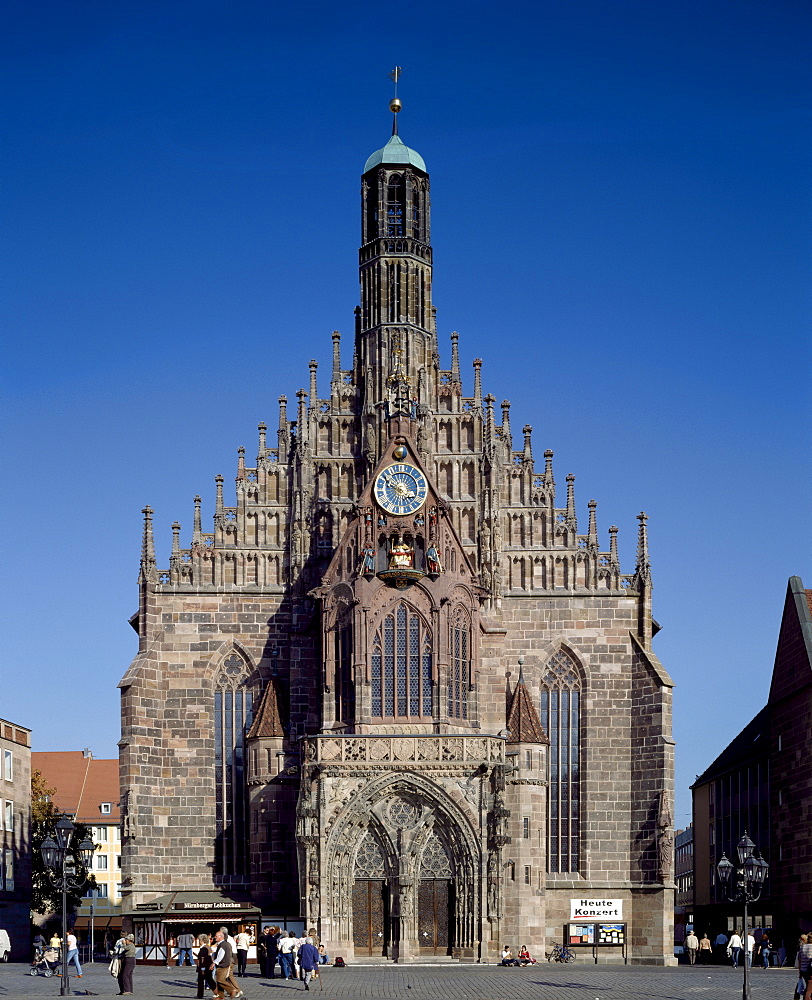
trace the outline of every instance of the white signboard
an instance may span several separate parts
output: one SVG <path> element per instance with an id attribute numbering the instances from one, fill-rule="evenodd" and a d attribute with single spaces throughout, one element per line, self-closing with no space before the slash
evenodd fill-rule
<path id="1" fill-rule="evenodd" d="M 623 920 L 622 910 L 623 899 L 607 899 L 603 898 L 593 899 L 580 898 L 571 900 L 570 921 L 593 920 Z"/>

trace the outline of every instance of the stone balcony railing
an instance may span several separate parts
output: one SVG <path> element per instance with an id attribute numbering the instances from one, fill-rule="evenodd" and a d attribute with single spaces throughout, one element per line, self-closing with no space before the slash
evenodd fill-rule
<path id="1" fill-rule="evenodd" d="M 499 737 L 475 735 L 382 735 L 322 736 L 305 739 L 303 749 L 305 760 L 313 764 L 376 767 L 389 767 L 400 764 L 414 768 L 444 766 L 475 766 L 504 762 L 505 740 Z"/>

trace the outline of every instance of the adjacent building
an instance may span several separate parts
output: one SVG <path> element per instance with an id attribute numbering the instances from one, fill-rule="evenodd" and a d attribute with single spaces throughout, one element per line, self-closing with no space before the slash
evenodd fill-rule
<path id="1" fill-rule="evenodd" d="M 66 814 L 75 822 L 83 823 L 90 828 L 90 835 L 96 846 L 92 869 L 96 884 L 86 890 L 85 897 L 77 913 L 74 928 L 89 938 L 91 926 L 96 940 L 103 940 L 104 936 L 117 934 L 121 929 L 121 820 L 118 766 L 117 759 L 95 759 L 89 749 L 81 751 L 32 752 L 32 766 L 41 772 L 47 785 L 55 789 L 52 800 L 58 812 Z"/>
<path id="2" fill-rule="evenodd" d="M 675 944 L 680 945 L 684 942 L 688 927 L 693 925 L 694 893 L 694 855 L 693 826 L 691 823 L 686 829 L 676 831 L 675 842 L 675 880 L 676 886 L 675 909 Z"/>
<path id="3" fill-rule="evenodd" d="M 673 962 L 673 878 L 671 681 L 656 655 L 646 514 L 638 515 L 636 566 L 621 570 L 615 525 L 600 533 L 595 499 L 579 512 L 572 473 L 561 491 L 549 447 L 537 464 L 530 425 L 513 432 L 510 403 L 487 392 L 482 359 L 462 364 L 458 333 L 449 334 L 450 358 L 442 365 L 432 290 L 430 178 L 424 158 L 400 139 L 398 129 L 364 164 L 361 180 L 360 292 L 349 352 L 339 331 L 332 333 L 332 365 L 325 383 L 314 360 L 293 402 L 280 395 L 274 439 L 260 422 L 254 461 L 237 448 L 235 499 L 226 497 L 224 476 L 216 475 L 212 527 L 204 530 L 203 500 L 195 496 L 190 540 L 174 522 L 168 566 L 156 562 L 151 508 L 145 508 L 135 658 L 122 680 L 121 774 L 126 915 L 147 955 L 156 958 L 181 921 L 210 929 L 213 920 L 256 927 L 261 919 L 313 925 L 336 954 L 403 961 L 436 954 L 493 962 L 506 938 L 540 951 L 563 937 L 608 961 Z"/>
<path id="4" fill-rule="evenodd" d="M 750 906 L 755 926 L 773 928 L 773 943 L 783 941 L 791 952 L 800 934 L 812 930 L 812 778 L 808 764 L 812 756 L 812 591 L 804 589 L 800 576 L 789 580 L 767 704 L 693 784 L 693 822 L 695 833 L 695 900 L 697 928 L 728 930 L 741 925 L 741 906 L 727 901 L 722 886 L 717 883 L 716 866 L 723 852 L 734 859 L 736 844 L 746 831 L 771 867 L 762 900 Z"/>
<path id="5" fill-rule="evenodd" d="M 31 869 L 31 772 L 30 729 L 0 718 L 0 927 L 8 932 L 12 946 L 10 958 L 21 962 L 30 955 L 30 916 L 32 892 Z"/>

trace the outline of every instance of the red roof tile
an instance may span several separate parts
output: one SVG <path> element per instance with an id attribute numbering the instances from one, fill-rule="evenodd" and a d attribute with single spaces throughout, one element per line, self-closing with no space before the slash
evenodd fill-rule
<path id="1" fill-rule="evenodd" d="M 31 752 L 31 767 L 41 772 L 47 785 L 55 789 L 53 801 L 59 811 L 67 813 L 85 824 L 120 823 L 119 761 L 115 759 L 98 760 L 91 757 L 85 757 L 82 751 L 56 751 L 52 752 Z M 101 803 L 111 803 L 111 813 L 101 813 Z"/>

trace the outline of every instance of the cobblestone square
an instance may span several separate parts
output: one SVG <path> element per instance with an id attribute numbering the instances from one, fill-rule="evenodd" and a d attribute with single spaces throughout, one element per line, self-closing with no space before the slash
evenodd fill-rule
<path id="1" fill-rule="evenodd" d="M 690 1000 L 695 997 L 710 1000 L 739 1000 L 742 994 L 742 971 L 719 966 L 671 968 L 609 965 L 597 966 L 580 961 L 570 965 L 551 965 L 545 962 L 529 968 L 504 969 L 498 966 L 450 965 L 424 966 L 349 966 L 345 969 L 326 968 L 322 972 L 321 986 L 313 984 L 310 991 L 322 1000 L 457 1000 L 647 1000 Z M 135 997 L 194 999 L 196 995 L 196 971 L 189 969 L 137 966 L 134 979 Z M 59 997 L 60 978 L 29 977 L 27 964 L 15 963 L 0 966 L 0 997 Z M 790 1000 L 797 974 L 792 969 L 752 970 L 752 1000 Z M 301 983 L 262 979 L 254 972 L 238 981 L 248 1000 L 289 1000 L 305 991 Z M 86 966 L 82 980 L 71 978 L 71 995 L 111 997 L 117 994 L 117 986 L 104 965 Z"/>

